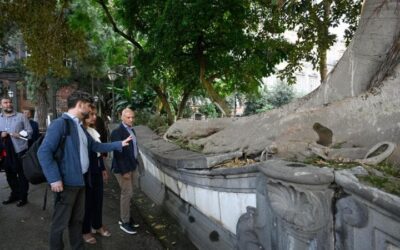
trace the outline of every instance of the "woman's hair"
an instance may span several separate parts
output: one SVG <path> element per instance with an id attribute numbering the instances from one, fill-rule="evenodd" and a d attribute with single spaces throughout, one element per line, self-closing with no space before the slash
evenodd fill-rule
<path id="1" fill-rule="evenodd" d="M 95 124 L 88 124 L 86 120 L 89 118 L 90 114 L 89 112 L 89 116 L 87 118 L 83 119 L 83 125 L 85 128 L 91 126 L 89 127 L 93 127 L 96 128 Z M 92 109 L 91 110 L 90 112 L 96 111 L 96 106 L 92 103 L 88 106 Z"/>

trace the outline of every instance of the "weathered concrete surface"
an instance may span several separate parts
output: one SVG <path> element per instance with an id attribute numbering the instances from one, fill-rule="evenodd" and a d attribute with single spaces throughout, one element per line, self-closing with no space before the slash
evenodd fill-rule
<path id="1" fill-rule="evenodd" d="M 386 213 L 390 213 L 397 216 L 398 223 L 400 223 L 400 213 L 399 215 L 400 207 L 400 197 L 385 192 L 374 187 L 369 186 L 364 184 L 360 182 L 354 174 L 347 170 L 343 170 L 341 171 L 335 171 L 335 182 L 343 188 L 346 193 L 352 194 L 357 196 L 362 199 L 366 202 L 373 204 L 379 204 L 380 209 L 386 210 Z"/>
<path id="2" fill-rule="evenodd" d="M 154 137 L 154 132 L 143 126 L 135 127 L 139 145 L 139 149 L 144 168 L 140 177 L 140 188 L 156 203 L 165 207 L 179 222 L 183 229 L 198 248 L 203 249 L 235 249 L 236 241 L 235 234 L 237 220 L 249 205 L 255 206 L 255 193 L 257 173 L 257 164 L 240 168 L 213 168 L 214 163 L 226 160 L 226 155 L 215 155 L 209 156 L 197 153 L 199 157 L 205 160 L 195 168 L 191 168 L 192 162 L 191 156 L 192 152 L 183 149 L 179 155 L 180 161 L 174 161 L 176 154 L 172 155 L 162 149 L 170 143 Z M 164 151 L 161 156 L 160 151 Z"/>
<path id="3" fill-rule="evenodd" d="M 344 171 L 328 167 L 318 167 L 302 163 L 274 159 L 258 162 L 244 167 L 232 168 L 211 168 L 206 165 L 199 169 L 181 168 L 177 165 L 166 165 L 161 161 L 150 157 L 158 157 L 150 151 L 160 151 L 157 147 L 163 147 L 165 142 L 151 144 L 152 148 L 147 147 L 152 140 L 160 142 L 151 131 L 139 126 L 137 127 L 139 146 L 144 168 L 140 180 L 142 190 L 157 203 L 165 207 L 176 219 L 198 248 L 203 249 L 281 249 L 314 250 L 353 249 L 357 250 L 396 249 L 400 247 L 400 219 L 398 213 L 400 206 L 400 198 L 359 182 L 356 176 L 368 175 L 367 170 L 360 166 Z M 185 164 L 184 153 L 180 163 Z M 166 152 L 164 158 L 170 155 Z"/>
<path id="4" fill-rule="evenodd" d="M 335 228 L 337 249 L 360 249 L 364 250 L 387 249 L 400 249 L 400 198 L 359 182 L 357 178 L 349 170 L 335 171 L 335 178 L 336 182 L 343 189 L 343 193 L 336 203 Z"/>
<path id="5" fill-rule="evenodd" d="M 255 188 L 255 183 L 257 172 L 257 164 L 248 165 L 244 168 L 212 168 L 216 163 L 224 160 L 229 159 L 233 156 L 237 156 L 242 155 L 237 152 L 231 154 L 211 155 L 206 155 L 189 151 L 181 148 L 179 152 L 175 149 L 171 152 L 170 148 L 175 148 L 176 145 L 163 140 L 147 127 L 143 126 L 136 126 L 135 130 L 137 134 L 138 141 L 141 154 L 147 161 L 152 161 L 148 164 L 156 167 L 162 171 L 154 170 L 158 172 L 152 174 L 161 180 L 165 179 L 164 173 L 171 177 L 184 183 L 192 186 L 231 192 L 239 191 L 240 192 L 253 192 Z M 178 187 L 173 188 L 178 190 Z"/>

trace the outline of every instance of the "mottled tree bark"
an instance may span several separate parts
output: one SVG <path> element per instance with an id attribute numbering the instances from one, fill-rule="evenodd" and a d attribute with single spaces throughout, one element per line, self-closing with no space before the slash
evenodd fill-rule
<path id="1" fill-rule="evenodd" d="M 43 79 L 39 84 L 36 91 L 37 103 L 37 110 L 36 108 L 38 122 L 39 126 L 39 130 L 42 132 L 46 131 L 47 127 L 47 124 L 46 124 L 48 112 L 49 103 L 47 99 L 47 84 L 45 80 Z"/>
<path id="2" fill-rule="evenodd" d="M 163 90 L 162 90 L 160 86 L 154 86 L 152 87 L 157 94 L 157 95 L 160 99 L 162 103 L 163 107 L 167 114 L 167 118 L 168 122 L 169 125 L 173 124 L 175 119 L 171 109 L 170 105 L 168 101 L 167 96 Z"/>

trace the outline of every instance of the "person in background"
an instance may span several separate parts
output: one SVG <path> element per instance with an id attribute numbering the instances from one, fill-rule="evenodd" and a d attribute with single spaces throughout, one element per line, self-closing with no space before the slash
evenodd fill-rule
<path id="1" fill-rule="evenodd" d="M 106 125 L 104 120 L 99 116 L 98 115 L 96 116 L 95 127 L 96 129 L 100 135 L 100 141 L 103 142 L 107 142 L 109 137 L 109 132 Z"/>
<path id="2" fill-rule="evenodd" d="M 111 136 L 111 141 L 117 141 L 124 137 L 131 136 L 132 140 L 127 148 L 126 146 L 122 151 L 114 151 L 112 163 L 112 171 L 115 175 L 121 189 L 120 202 L 120 221 L 119 219 L 120 229 L 129 234 L 136 234 L 135 228 L 140 226 L 134 222 L 130 215 L 130 211 L 131 199 L 133 195 L 133 190 L 137 176 L 137 162 L 138 150 L 136 136 L 132 126 L 134 125 L 135 114 L 133 110 L 127 108 L 122 111 L 121 117 L 122 121 L 119 127 L 112 131 Z"/>
<path id="3" fill-rule="evenodd" d="M 103 155 L 99 153 L 89 152 L 89 168 L 88 172 L 90 176 L 88 178 L 88 183 L 86 183 L 85 210 L 82 232 L 84 241 L 90 244 L 96 244 L 96 239 L 92 233 L 97 233 L 104 237 L 110 237 L 111 234 L 107 228 L 103 225 L 102 220 L 103 194 L 103 183 L 108 181 L 109 176 L 104 164 Z M 90 108 L 89 117 L 84 120 L 83 125 L 86 130 L 95 141 L 100 142 L 100 134 L 95 128 L 97 113 L 95 105 L 91 105 Z"/>
<path id="4" fill-rule="evenodd" d="M 82 227 L 85 208 L 85 182 L 87 183 L 89 163 L 89 151 L 100 152 L 121 151 L 124 146 L 127 146 L 132 138 L 129 137 L 122 141 L 104 144 L 96 142 L 84 129 L 81 125 L 81 121 L 88 116 L 90 110 L 90 106 L 93 101 L 89 94 L 85 92 L 77 90 L 70 95 L 67 100 L 68 112 L 63 114 L 61 117 L 52 121 L 46 132 L 45 136 L 37 154 L 45 176 L 54 194 L 54 205 L 51 225 L 50 230 L 49 250 L 64 249 L 63 234 L 65 229 L 68 228 L 70 247 L 75 250 L 80 250 L 84 248 L 82 233 Z M 65 138 L 65 143 L 63 149 L 63 156 L 61 161 L 57 161 L 55 157 L 58 147 L 65 133 L 65 126 L 68 126 L 68 134 Z"/>
<path id="5" fill-rule="evenodd" d="M 27 118 L 21 113 L 14 111 L 12 101 L 10 97 L 2 97 L 0 101 L 2 110 L 0 117 L 0 128 L 1 134 L 0 151 L 2 152 L 4 159 L 2 163 L 5 169 L 7 181 L 11 189 L 11 193 L 8 199 L 3 201 L 4 206 L 5 205 L 17 202 L 17 207 L 22 207 L 29 201 L 27 200 L 29 187 L 29 183 L 24 174 L 22 164 L 22 158 L 21 158 L 28 148 L 28 140 L 32 134 L 32 128 Z"/>
<path id="6" fill-rule="evenodd" d="M 32 135 L 30 139 L 28 141 L 28 149 L 40 136 L 39 127 L 37 122 L 33 120 L 33 110 L 29 109 L 25 109 L 24 108 L 23 113 L 27 118 L 28 119 L 30 124 L 32 128 Z"/>

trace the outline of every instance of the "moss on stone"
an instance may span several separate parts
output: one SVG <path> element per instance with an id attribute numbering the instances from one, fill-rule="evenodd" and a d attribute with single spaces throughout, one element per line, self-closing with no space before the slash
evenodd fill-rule
<path id="1" fill-rule="evenodd" d="M 395 195 L 400 196 L 400 179 L 392 179 L 388 177 L 384 177 L 373 175 L 367 175 L 369 176 L 365 176 L 359 177 L 359 180 L 363 183 L 367 184 L 380 189 L 384 191 Z"/>
<path id="2" fill-rule="evenodd" d="M 199 145 L 191 143 L 187 140 L 182 138 L 177 138 L 179 139 L 173 140 L 170 142 L 174 143 L 181 148 L 184 149 L 196 152 L 201 152 L 203 149 L 203 147 Z"/>
<path id="3" fill-rule="evenodd" d="M 394 194 L 400 196 L 400 169 L 385 161 L 375 166 L 362 165 L 367 171 L 370 174 L 366 176 L 359 176 L 358 179 L 363 183 L 370 186 L 375 187 L 389 193 Z M 346 169 L 350 169 L 357 166 L 359 166 L 362 164 L 353 162 L 345 163 L 333 161 L 328 161 L 324 160 L 317 156 L 307 158 L 302 162 L 304 163 L 316 166 L 325 167 L 330 167 L 336 170 Z"/>

